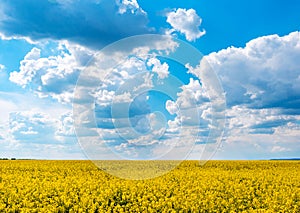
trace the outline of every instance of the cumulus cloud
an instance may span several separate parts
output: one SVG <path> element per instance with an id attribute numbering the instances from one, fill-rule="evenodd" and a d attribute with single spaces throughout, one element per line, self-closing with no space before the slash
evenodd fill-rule
<path id="1" fill-rule="evenodd" d="M 75 137 L 74 123 L 73 116 L 71 112 L 66 112 L 60 116 L 56 125 L 56 129 L 55 136 L 57 136 L 59 140 L 64 139 L 64 137 Z"/>
<path id="2" fill-rule="evenodd" d="M 57 159 L 83 159 L 85 158 L 77 142 L 73 132 L 71 115 L 70 111 L 61 115 L 54 116 L 48 113 L 38 109 L 31 109 L 33 110 L 11 112 L 9 115 L 9 120 L 7 120 L 7 124 L 2 122 L 0 125 L 0 135 L 1 137 L 0 142 L 1 146 L 0 155 L 8 157 L 28 158 Z"/>
<path id="3" fill-rule="evenodd" d="M 242 48 L 231 47 L 209 55 L 205 57 L 213 68 L 217 73 L 222 83 L 226 93 L 228 108 L 227 112 L 228 120 L 228 128 L 225 138 L 224 151 L 239 149 L 241 158 L 251 152 L 257 157 L 262 158 L 269 158 L 280 157 L 283 152 L 285 156 L 293 157 L 300 150 L 299 143 L 300 132 L 299 119 L 299 107 L 300 99 L 299 86 L 300 66 L 298 59 L 300 56 L 300 32 L 293 32 L 289 34 L 281 37 L 277 35 L 264 36 L 250 41 Z"/>
<path id="4" fill-rule="evenodd" d="M 175 101 L 169 100 L 166 101 L 165 108 L 171 115 L 175 115 L 174 119 L 167 121 L 166 138 L 166 144 L 168 140 L 168 136 L 171 140 L 176 138 L 181 141 L 185 141 L 185 143 L 177 142 L 177 146 L 183 146 L 190 147 L 190 144 L 197 144 L 202 147 L 206 142 L 209 130 L 211 127 L 212 114 L 211 107 L 211 102 L 207 93 L 203 87 L 199 80 L 196 80 L 190 77 L 189 83 L 181 87 L 181 91 L 177 93 L 177 98 Z M 209 141 L 212 143 L 214 141 Z"/>
<path id="5" fill-rule="evenodd" d="M 35 69 L 33 65 L 36 65 L 35 61 L 39 59 L 40 57 L 40 49 L 36 48 L 33 48 L 24 58 L 24 60 L 20 62 L 20 72 L 12 72 L 10 75 L 10 81 L 20 85 L 20 86 L 24 87 L 30 82 L 31 82 L 36 73 L 39 68 L 44 66 L 41 64 L 37 65 L 37 69 Z"/>
<path id="6" fill-rule="evenodd" d="M 246 120 L 250 117 L 256 117 L 263 120 L 265 115 L 263 114 L 257 115 L 253 111 L 249 116 L 245 108 L 245 114 L 241 113 L 237 113 L 237 116 L 243 117 L 244 122 L 242 123 L 236 124 L 234 128 L 227 128 L 226 131 L 221 149 L 216 156 L 217 158 L 236 159 L 243 159 L 247 158 L 260 159 L 283 158 L 281 157 L 290 158 L 299 156 L 300 145 L 299 141 L 300 135 L 300 127 L 296 120 L 299 119 L 294 117 L 292 122 L 287 122 L 283 120 L 281 125 L 276 127 L 261 129 L 265 131 L 255 131 L 258 129 L 247 128 L 247 124 Z M 229 123 L 233 124 L 235 122 L 229 119 Z M 246 123 L 245 127 L 242 125 Z M 256 112 L 257 114 L 261 113 Z"/>
<path id="7" fill-rule="evenodd" d="M 29 52 L 28 52 L 24 58 L 24 60 L 38 60 L 40 58 L 41 54 L 41 50 L 35 47 Z"/>
<path id="8" fill-rule="evenodd" d="M 167 100 L 165 106 L 165 107 L 170 114 L 172 115 L 177 114 L 179 110 L 178 107 L 175 102 L 171 100 Z"/>
<path id="9" fill-rule="evenodd" d="M 208 55 L 194 68 L 188 65 L 189 72 L 201 78 L 205 70 L 212 70 L 216 72 L 224 89 L 227 103 L 227 125 L 223 147 L 218 155 L 224 158 L 243 158 L 247 156 L 254 156 L 254 158 L 270 158 L 278 156 L 283 152 L 287 156 L 292 156 L 299 152 L 300 148 L 298 144 L 300 135 L 299 127 L 299 113 L 300 93 L 299 86 L 300 66 L 298 59 L 300 56 L 300 32 L 293 32 L 288 35 L 283 36 L 273 35 L 265 36 L 254 39 L 250 41 L 243 47 L 230 47 Z M 203 110 L 202 117 L 209 119 L 211 113 L 207 114 L 208 110 Z M 207 82 L 203 82 L 203 86 L 207 86 Z"/>
<path id="10" fill-rule="evenodd" d="M 135 13 L 146 14 L 146 12 L 141 8 L 136 0 L 116 0 L 116 4 L 117 4 L 119 8 L 118 12 L 121 14 L 123 14 L 127 12 L 129 12 L 133 14 Z"/>
<path id="11" fill-rule="evenodd" d="M 126 156 L 127 151 L 134 151 L 138 154 L 137 158 L 142 158 L 146 156 L 145 154 L 153 144 L 150 139 L 154 136 L 145 136 L 154 129 L 156 137 L 163 131 L 158 121 L 162 118 L 151 115 L 149 103 L 149 95 L 146 93 L 155 86 L 154 81 L 160 79 L 159 77 L 165 77 L 167 64 L 161 63 L 158 59 L 153 61 L 156 65 L 147 63 L 150 59 L 155 57 L 157 53 L 168 54 L 176 48 L 178 44 L 172 40 L 170 36 L 148 36 L 141 38 L 137 38 L 123 46 L 118 46 L 112 51 L 108 50 L 102 54 L 95 56 L 95 60 L 83 72 L 78 82 L 75 96 L 76 100 L 74 105 L 76 133 L 79 135 L 79 140 L 83 142 L 90 155 L 95 156 L 101 159 L 109 153 L 107 146 L 112 150 Z M 97 144 L 101 150 L 96 154 L 92 147 Z M 163 73 L 159 73 L 158 65 L 164 68 Z M 87 142 L 86 137 L 94 138 Z M 143 142 L 143 135 L 144 139 L 149 138 L 149 140 Z"/>
<path id="12" fill-rule="evenodd" d="M 189 41 L 193 41 L 199 38 L 204 35 L 205 35 L 206 31 L 204 30 L 200 31 L 202 30 L 199 29 L 202 22 L 202 19 L 199 17 L 194 9 L 185 9 L 179 8 L 174 11 L 167 13 L 167 21 L 172 27 L 171 31 L 168 33 L 171 33 L 175 31 L 177 31 L 185 35 L 186 39 Z"/>
<path id="13" fill-rule="evenodd" d="M 152 30 L 147 27 L 148 20 L 147 15 L 138 4 L 136 0 L 117 0 L 113 2 L 109 0 L 99 1 L 90 0 L 90 1 L 81 0 L 75 1 L 45 1 L 37 3 L 32 0 L 25 0 L 21 2 L 14 0 L 3 0 L 0 5 L 0 30 L 5 37 L 27 37 L 33 40 L 46 39 L 51 39 L 58 40 L 65 39 L 95 48 L 101 48 L 110 43 L 129 36 L 140 34 L 150 33 Z"/>
<path id="14" fill-rule="evenodd" d="M 20 63 L 19 71 L 14 71 L 10 73 L 9 80 L 14 83 L 24 88 L 29 88 L 41 98 L 51 97 L 62 103 L 70 103 L 72 100 L 74 88 L 78 77 L 85 64 L 90 58 L 93 52 L 86 48 L 76 45 L 72 45 L 65 42 L 57 42 L 56 47 L 57 54 L 46 57 L 41 57 L 42 50 L 36 47 L 34 47 L 31 51 L 27 53 L 23 60 Z"/>
<path id="15" fill-rule="evenodd" d="M 141 101 L 145 104 L 146 98 L 141 98 L 142 96 L 138 97 L 134 100 L 132 99 L 143 91 L 149 89 L 153 86 L 152 80 L 153 74 L 147 71 L 146 62 L 136 57 L 130 57 L 116 67 L 103 79 L 97 79 L 100 81 L 96 84 L 101 86 L 95 86 L 90 90 L 94 91 L 91 94 L 95 99 L 100 111 L 96 111 L 101 115 L 103 111 L 108 112 L 106 106 L 110 108 L 113 103 L 116 107 L 125 103 L 133 103 L 132 106 L 133 108 L 137 103 L 136 110 L 141 106 L 138 102 Z M 100 109 L 102 106 L 102 110 Z"/>
<path id="16" fill-rule="evenodd" d="M 264 36 L 250 41 L 242 48 L 230 47 L 221 51 L 209 54 L 205 58 L 218 75 L 226 93 L 227 102 L 228 106 L 232 106 L 244 104 L 251 108 L 266 108 L 279 107 L 283 109 L 298 109 L 300 101 L 300 66 L 298 59 L 300 56 L 300 32 L 293 32 L 288 35 L 281 37 L 277 35 Z"/>
<path id="17" fill-rule="evenodd" d="M 276 132 L 279 133 L 278 128 L 285 126 L 292 122 L 293 123 L 300 119 L 300 115 L 288 115 L 282 114 L 281 110 L 278 108 L 251 109 L 245 106 L 235 106 L 227 110 L 228 123 L 228 127 L 229 135 L 238 135 L 246 133 L 247 134 L 272 134 Z"/>
<path id="18" fill-rule="evenodd" d="M 9 126 L 10 124 L 10 131 L 13 136 L 17 141 L 30 140 L 30 142 L 34 142 L 35 141 L 39 143 L 43 143 L 43 141 L 40 141 L 42 137 L 44 139 L 50 136 L 50 141 L 53 136 L 54 135 L 50 133 L 53 133 L 55 128 L 55 121 L 48 115 L 44 113 L 31 111 L 24 111 L 22 112 L 14 112 L 10 113 Z"/>
<path id="19" fill-rule="evenodd" d="M 137 147 L 133 147 L 133 144 L 137 144 L 141 134 L 147 133 L 151 127 L 150 110 L 147 102 L 148 100 L 146 91 L 152 88 L 153 86 L 152 80 L 153 76 L 147 68 L 147 61 L 134 56 L 128 58 L 117 66 L 102 79 L 98 79 L 99 81 L 95 86 L 90 88 L 92 92 L 91 94 L 95 100 L 95 113 L 91 116 L 94 116 L 98 134 L 102 137 L 102 141 L 108 144 L 115 150 L 125 155 L 134 151 L 140 155 L 137 156 L 142 157 L 141 153 Z M 143 144 L 150 145 L 150 141 L 144 141 Z M 87 120 L 92 120 L 89 116 Z"/>
<path id="20" fill-rule="evenodd" d="M 175 102 L 170 100 L 169 99 L 166 103 L 166 108 L 171 115 L 175 114 L 179 115 L 183 112 L 187 115 L 192 111 L 197 110 L 193 112 L 202 111 L 208 107 L 210 101 L 209 97 L 207 93 L 200 83 L 200 81 L 199 80 L 195 80 L 191 77 L 188 84 L 181 87 L 181 92 L 177 93 L 177 98 Z M 182 116 L 186 118 L 190 117 L 191 116 L 187 116 L 181 115 Z"/>
<path id="21" fill-rule="evenodd" d="M 300 132 L 299 129 L 299 107 L 300 99 L 299 86 L 300 66 L 298 59 L 300 56 L 300 32 L 293 32 L 288 35 L 281 37 L 277 35 L 264 36 L 251 40 L 242 48 L 231 47 L 205 56 L 196 68 L 192 68 L 187 65 L 189 72 L 197 76 L 197 73 L 201 73 L 210 67 L 216 72 L 224 89 L 226 95 L 227 109 L 227 127 L 225 133 L 223 146 L 221 150 L 218 154 L 222 158 L 244 158 L 247 156 L 254 156 L 254 158 L 269 158 L 280 157 L 280 152 L 291 157 L 300 150 L 299 143 Z M 207 117 L 205 109 L 202 117 Z M 206 60 L 209 63 L 201 63 Z M 232 153 L 230 156 L 225 153 Z"/>
<path id="22" fill-rule="evenodd" d="M 195 80 L 192 78 L 190 78 L 188 84 L 183 86 L 182 89 L 183 90 L 179 95 L 178 93 L 179 98 L 177 99 L 177 103 L 180 107 L 185 108 L 189 108 L 197 106 L 202 103 L 207 102 L 209 102 L 209 97 L 207 93 L 204 88 L 200 85 L 200 81 L 199 80 Z"/>
<path id="23" fill-rule="evenodd" d="M 102 78 L 98 78 L 99 82 L 93 87 L 92 85 L 83 83 L 85 87 L 90 87 L 92 93 L 87 93 L 96 99 L 96 104 L 92 103 L 86 105 L 92 109 L 85 109 L 91 113 L 76 112 L 79 116 L 83 116 L 80 123 L 78 117 L 74 119 L 78 121 L 80 129 L 87 127 L 95 128 L 101 137 L 101 141 L 97 142 L 97 135 L 91 135 L 94 139 L 86 143 L 85 133 L 79 133 L 80 138 L 87 148 L 98 145 L 104 148 L 108 146 L 114 151 L 124 156 L 133 151 L 137 154 L 137 158 L 153 157 L 157 157 L 158 146 L 162 146 L 166 152 L 177 143 L 174 138 L 180 139 L 180 135 L 184 135 L 183 141 L 189 145 L 197 139 L 199 120 L 197 109 L 192 103 L 194 99 L 199 104 L 207 99 L 201 86 L 200 81 L 191 78 L 189 83 L 183 86 L 176 81 L 172 85 L 173 79 L 169 79 L 169 65 L 165 62 L 160 61 L 155 54 L 148 54 L 152 47 L 142 46 L 139 50 L 135 49 L 137 56 L 131 55 L 124 60 L 119 60 L 116 66 L 108 71 Z M 176 95 L 176 91 L 185 91 L 191 99 L 187 106 L 183 99 L 184 93 L 177 95 L 182 96 L 180 104 L 184 115 L 179 115 L 174 111 L 173 116 L 165 115 L 166 110 L 162 108 L 163 114 L 156 113 L 152 114 L 151 104 L 159 101 L 154 99 L 151 93 L 147 94 L 149 90 L 159 91 L 166 87 L 167 93 L 171 88 L 171 93 Z M 99 152 L 97 158 L 102 158 L 105 153 Z M 86 125 L 83 123 L 91 119 L 96 122 L 91 122 Z M 165 116 L 176 118 L 173 120 L 168 121 Z M 99 63 L 103 64 L 103 58 L 101 54 Z M 117 60 L 113 57 L 109 57 L 107 61 Z M 191 131 L 186 130 L 188 126 L 193 128 Z M 91 156 L 95 152 L 91 149 Z M 80 96 L 86 96 L 83 92 Z M 78 110 L 81 110 L 81 106 L 78 106 Z M 181 124 L 185 126 L 181 129 Z M 184 142 L 180 147 L 184 147 Z"/>
<path id="24" fill-rule="evenodd" d="M 155 73 L 157 73 L 158 77 L 161 79 L 167 78 L 169 74 L 169 66 L 165 61 L 163 64 L 156 58 L 150 58 L 147 63 L 148 66 L 152 66 L 152 71 Z"/>

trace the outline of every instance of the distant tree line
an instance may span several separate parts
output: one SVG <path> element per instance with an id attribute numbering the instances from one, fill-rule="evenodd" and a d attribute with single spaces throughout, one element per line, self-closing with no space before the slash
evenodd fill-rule
<path id="1" fill-rule="evenodd" d="M 16 160 L 16 158 L 0 158 L 0 160 Z"/>

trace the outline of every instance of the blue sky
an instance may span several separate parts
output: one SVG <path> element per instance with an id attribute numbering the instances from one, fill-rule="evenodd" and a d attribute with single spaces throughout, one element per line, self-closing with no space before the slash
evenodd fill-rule
<path id="1" fill-rule="evenodd" d="M 2 0 L 0 7 L 0 157 L 55 159 L 81 159 L 102 157 L 108 159 L 115 157 L 122 159 L 149 159 L 162 157 L 200 159 L 207 141 L 218 145 L 221 132 L 215 129 L 223 127 L 222 115 L 226 113 L 226 122 L 220 147 L 213 146 L 213 159 L 259 159 L 300 157 L 300 151 L 300 3 L 296 1 L 265 0 L 243 1 L 231 0 L 189 1 L 95 0 L 45 0 L 37 2 L 33 0 Z M 149 40 L 129 39 L 132 35 L 157 34 L 163 37 L 145 37 Z M 218 100 L 224 96 L 227 109 L 222 108 Z M 97 63 L 97 78 L 91 72 Z M 204 57 L 194 56 L 193 51 L 201 52 Z M 182 45 L 187 47 L 196 49 L 185 51 Z M 180 61 L 172 60 L 172 55 Z M 90 61 L 94 55 L 96 61 Z M 79 86 L 75 87 L 79 78 Z M 220 93 L 219 85 L 224 93 Z"/>

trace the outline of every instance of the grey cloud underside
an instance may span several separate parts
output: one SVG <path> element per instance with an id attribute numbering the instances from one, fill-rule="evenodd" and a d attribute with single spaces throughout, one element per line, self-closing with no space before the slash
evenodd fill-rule
<path id="1" fill-rule="evenodd" d="M 114 1 L 106 0 L 100 1 L 82 0 L 66 2 L 44 1 L 26 0 L 22 1 L 12 0 L 5 0 L 0 3 L 0 7 L 4 8 L 5 19 L 0 20 L 0 29 L 3 34 L 7 36 L 13 36 L 28 37 L 33 40 L 44 39 L 65 39 L 94 48 L 100 48 L 119 39 L 134 35 L 153 32 L 147 26 L 148 20 L 146 14 L 138 11 L 137 13 L 126 12 L 122 14 L 118 13 L 118 7 Z"/>
<path id="2" fill-rule="evenodd" d="M 253 129 L 265 129 L 263 128 L 269 129 L 274 127 L 278 127 L 284 125 L 286 125 L 288 122 L 295 121 L 291 119 L 287 120 L 281 119 L 277 119 L 279 120 L 266 121 L 259 124 L 257 124 L 250 127 Z"/>
<path id="3" fill-rule="evenodd" d="M 230 107 L 240 105 L 245 105 L 250 108 L 254 109 L 273 108 L 281 108 L 283 113 L 292 114 L 299 114 L 300 102 L 300 66 L 298 58 L 300 58 L 300 32 L 293 32 L 288 35 L 281 37 L 275 35 L 265 36 L 249 41 L 244 48 L 231 47 L 216 53 L 212 53 L 206 57 L 215 71 L 216 71 L 223 85 L 226 95 L 227 105 Z"/>

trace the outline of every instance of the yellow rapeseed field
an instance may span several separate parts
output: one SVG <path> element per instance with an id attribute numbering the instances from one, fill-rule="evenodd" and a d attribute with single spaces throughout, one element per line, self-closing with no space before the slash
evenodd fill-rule
<path id="1" fill-rule="evenodd" d="M 91 161 L 0 161 L 0 212 L 296 212 L 300 212 L 300 161 L 210 161 L 203 166 L 196 161 L 186 161 L 170 172 L 155 179 L 141 180 L 124 180 L 108 174 L 100 170 Z M 144 162 L 151 164 L 152 162 Z"/>

